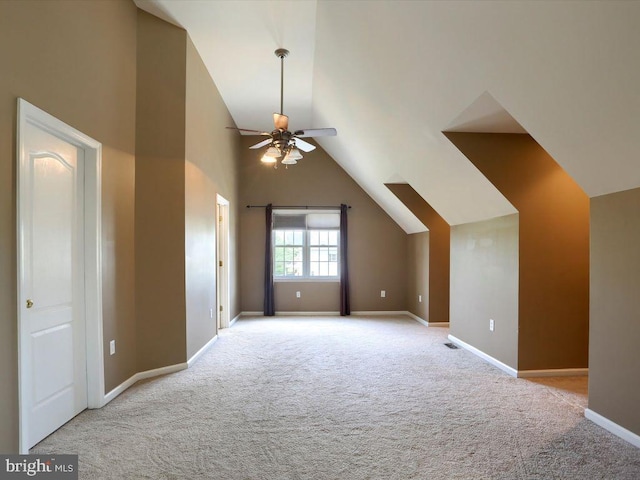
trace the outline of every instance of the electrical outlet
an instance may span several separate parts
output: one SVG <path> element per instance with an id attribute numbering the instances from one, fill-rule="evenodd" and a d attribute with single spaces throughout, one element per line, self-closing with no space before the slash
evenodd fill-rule
<path id="1" fill-rule="evenodd" d="M 386 292 L 385 290 L 381 290 L 380 296 L 382 297 L 380 298 L 385 298 L 386 296 Z"/>
<path id="2" fill-rule="evenodd" d="M 296 291 L 296 298 L 301 298 L 301 293 L 300 291 Z"/>
<path id="3" fill-rule="evenodd" d="M 422 295 L 418 295 L 418 300 L 421 304 L 422 300 Z"/>
<path id="4" fill-rule="evenodd" d="M 210 319 L 213 319 L 213 308 L 211 308 L 210 311 Z"/>
<path id="5" fill-rule="evenodd" d="M 489 321 L 489 327 L 490 331 L 494 332 L 495 323 L 494 325 L 494 321 L 495 320 L 491 319 Z"/>
<path id="6" fill-rule="evenodd" d="M 116 344 L 115 340 L 111 340 L 109 344 L 110 350 L 110 355 L 114 355 L 116 350 Z"/>

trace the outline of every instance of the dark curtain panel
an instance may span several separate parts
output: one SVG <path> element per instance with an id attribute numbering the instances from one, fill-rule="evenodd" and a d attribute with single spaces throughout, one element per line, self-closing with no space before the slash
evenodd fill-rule
<path id="1" fill-rule="evenodd" d="M 350 305 L 348 263 L 348 259 L 347 210 L 347 205 L 341 203 L 340 212 L 340 250 L 341 254 L 340 269 L 340 315 L 343 316 L 350 315 Z"/>
<path id="2" fill-rule="evenodd" d="M 275 311 L 274 291 L 273 272 L 272 245 L 272 214 L 272 204 L 268 204 L 266 207 L 266 228 L 265 251 L 265 262 L 264 285 L 264 316 L 275 316 Z"/>

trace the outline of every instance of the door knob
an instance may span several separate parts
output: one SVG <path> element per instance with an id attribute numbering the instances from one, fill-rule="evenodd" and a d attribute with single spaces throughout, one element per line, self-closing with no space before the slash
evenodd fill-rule
<path id="1" fill-rule="evenodd" d="M 26 303 L 26 307 L 28 308 L 32 308 L 34 304 L 32 300 L 31 299 L 27 299 Z"/>

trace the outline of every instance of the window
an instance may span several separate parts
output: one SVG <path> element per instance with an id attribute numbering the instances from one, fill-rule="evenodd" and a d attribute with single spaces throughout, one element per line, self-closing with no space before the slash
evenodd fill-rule
<path id="1" fill-rule="evenodd" d="M 302 214 L 297 211 L 280 211 L 274 212 L 273 221 L 273 243 L 274 279 L 337 279 L 339 272 L 339 214 L 316 211 Z"/>

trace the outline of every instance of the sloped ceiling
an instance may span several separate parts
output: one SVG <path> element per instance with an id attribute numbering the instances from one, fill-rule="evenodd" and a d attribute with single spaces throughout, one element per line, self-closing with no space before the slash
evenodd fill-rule
<path id="1" fill-rule="evenodd" d="M 292 128 L 336 127 L 339 136 L 318 139 L 318 143 L 409 233 L 426 229 L 384 185 L 407 181 L 451 225 L 481 220 L 515 212 L 514 208 L 442 134 L 444 130 L 523 132 L 531 134 L 581 186 L 590 197 L 640 186 L 640 54 L 640 2 L 614 1 L 388 1 L 217 1 L 135 0 L 138 6 L 186 29 L 207 66 L 238 127 L 272 130 L 271 114 L 279 109 L 279 61 L 272 52 L 280 46 L 292 51 L 285 61 L 285 112 L 290 116 Z M 296 168 L 314 159 L 310 153 Z"/>

